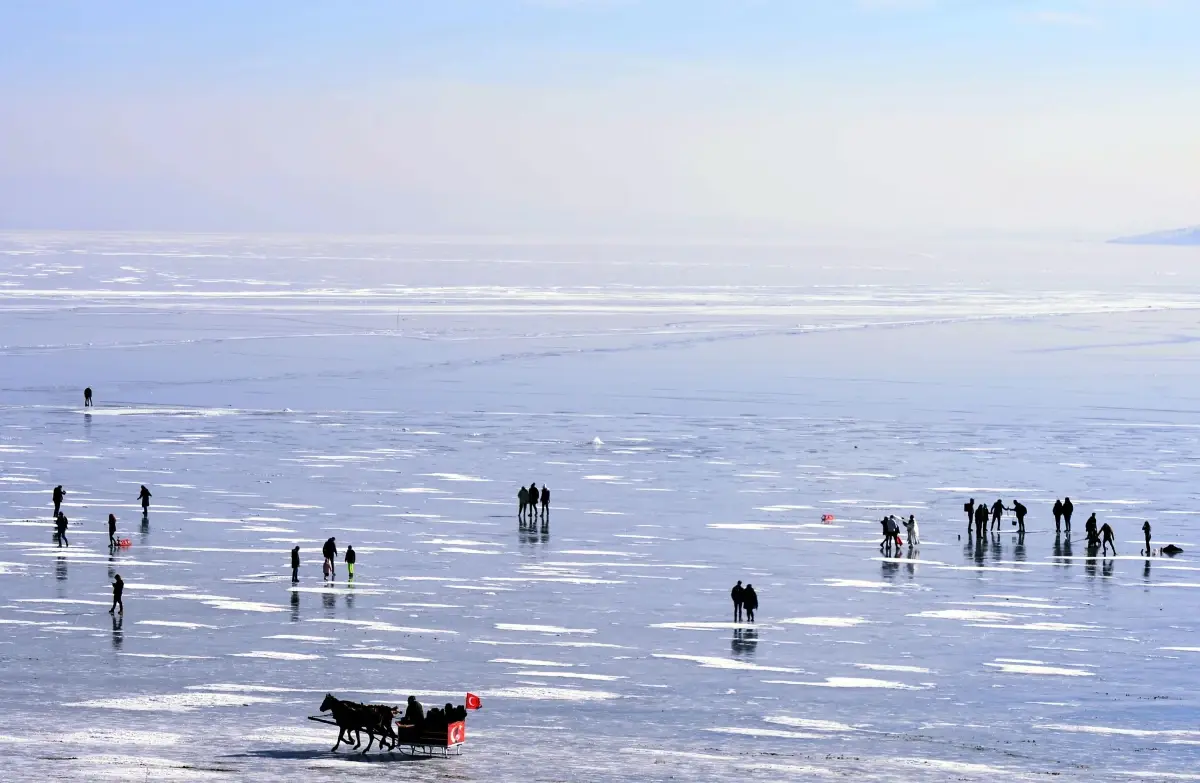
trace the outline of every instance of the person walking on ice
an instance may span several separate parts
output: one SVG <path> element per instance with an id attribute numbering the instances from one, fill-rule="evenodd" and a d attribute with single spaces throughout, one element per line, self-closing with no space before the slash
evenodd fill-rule
<path id="1" fill-rule="evenodd" d="M 112 585 L 113 597 L 113 604 L 108 614 L 113 614 L 119 607 L 119 612 L 123 615 L 123 598 L 124 582 L 119 574 L 115 574 Z"/>
<path id="2" fill-rule="evenodd" d="M 345 562 L 348 574 L 348 580 L 353 581 L 355 577 L 355 572 L 356 554 L 352 546 L 353 545 L 348 545 L 345 554 Z"/>
<path id="3" fill-rule="evenodd" d="M 59 511 L 56 521 L 56 530 L 58 541 L 58 548 L 65 546 L 69 548 L 69 541 L 67 537 L 66 532 L 68 525 L 68 518 Z"/>
<path id="4" fill-rule="evenodd" d="M 975 521 L 975 502 L 973 497 L 968 502 L 964 504 L 964 510 L 967 516 L 967 528 L 968 536 L 970 536 L 972 531 L 972 526 Z"/>
<path id="5" fill-rule="evenodd" d="M 550 491 L 544 484 L 541 489 L 540 498 L 542 514 L 542 519 L 544 520 L 548 519 L 548 514 L 550 498 Z"/>
<path id="6" fill-rule="evenodd" d="M 1142 530 L 1144 534 L 1145 542 L 1145 548 L 1144 553 L 1147 558 L 1152 555 L 1151 543 L 1151 526 L 1147 519 L 1142 526 Z"/>
<path id="7" fill-rule="evenodd" d="M 911 548 L 919 543 L 918 534 L 918 524 L 915 519 L 915 515 L 910 514 L 910 516 L 904 524 L 910 548 Z"/>
<path id="8" fill-rule="evenodd" d="M 53 490 L 52 494 L 53 506 L 53 516 L 56 520 L 61 510 L 61 506 L 64 500 L 65 492 L 62 485 L 57 485 Z"/>
<path id="9" fill-rule="evenodd" d="M 116 531 L 116 526 L 117 520 L 114 514 L 110 513 L 108 517 L 108 532 L 110 549 L 113 549 L 117 547 Z"/>
<path id="10" fill-rule="evenodd" d="M 145 485 L 141 485 L 138 498 L 139 498 L 143 512 L 143 517 L 148 516 L 148 511 L 152 495 Z"/>
<path id="11" fill-rule="evenodd" d="M 1063 505 L 1061 500 L 1056 499 L 1052 511 L 1055 522 L 1055 527 L 1056 533 L 1061 532 L 1061 521 L 1063 514 Z"/>
<path id="12" fill-rule="evenodd" d="M 89 407 L 93 407 L 93 393 L 91 387 L 86 387 L 84 390 L 84 404 L 85 408 Z"/>
<path id="13" fill-rule="evenodd" d="M 298 583 L 298 570 L 300 566 L 300 549 L 299 545 L 295 545 L 291 551 L 292 584 Z"/>
<path id="14" fill-rule="evenodd" d="M 734 605 L 734 622 L 741 622 L 743 610 L 745 589 L 742 585 L 741 579 L 736 584 L 732 589 L 730 594 Z"/>
<path id="15" fill-rule="evenodd" d="M 1069 534 L 1071 530 L 1071 523 L 1074 507 L 1071 500 L 1068 496 L 1064 498 L 1062 507 L 1065 532 Z"/>

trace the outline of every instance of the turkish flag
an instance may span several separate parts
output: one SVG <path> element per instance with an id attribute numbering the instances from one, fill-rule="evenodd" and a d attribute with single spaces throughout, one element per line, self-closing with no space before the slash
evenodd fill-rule
<path id="1" fill-rule="evenodd" d="M 450 746 L 465 742 L 466 737 L 465 730 L 465 722 L 459 721 L 448 724 L 447 729 L 447 745 Z"/>
<path id="2" fill-rule="evenodd" d="M 476 710 L 481 709 L 482 705 L 481 699 L 476 695 L 468 692 L 466 695 L 465 704 L 465 708 L 468 710 Z"/>

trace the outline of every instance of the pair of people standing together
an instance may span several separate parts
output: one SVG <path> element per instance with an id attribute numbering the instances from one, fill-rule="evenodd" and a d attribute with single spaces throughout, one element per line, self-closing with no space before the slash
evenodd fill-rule
<path id="1" fill-rule="evenodd" d="M 753 623 L 755 619 L 755 612 L 758 607 L 758 597 L 751 583 L 744 586 L 739 579 L 731 591 L 731 598 L 734 604 L 734 622 L 742 622 L 744 609 L 747 622 Z"/>

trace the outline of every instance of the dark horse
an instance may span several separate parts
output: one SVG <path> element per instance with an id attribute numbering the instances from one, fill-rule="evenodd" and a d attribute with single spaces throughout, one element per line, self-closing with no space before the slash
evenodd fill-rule
<path id="1" fill-rule="evenodd" d="M 354 733 L 354 747 L 358 749 L 361 745 L 360 731 L 366 731 L 369 737 L 368 744 L 361 752 L 365 754 L 369 751 L 378 733 L 380 747 L 387 743 L 389 749 L 395 748 L 398 737 L 391 727 L 399 708 L 380 705 L 365 705 L 338 699 L 328 693 L 320 706 L 320 712 L 329 711 L 339 728 L 338 740 L 331 751 L 336 752 L 343 741 L 350 745 L 350 734 Z"/>

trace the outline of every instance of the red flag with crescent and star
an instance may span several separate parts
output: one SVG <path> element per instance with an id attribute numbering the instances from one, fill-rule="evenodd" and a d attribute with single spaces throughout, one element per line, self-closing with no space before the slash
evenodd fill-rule
<path id="1" fill-rule="evenodd" d="M 478 710 L 482 708 L 482 700 L 476 695 L 468 692 L 466 695 L 465 704 L 465 708 L 468 710 Z"/>
<path id="2" fill-rule="evenodd" d="M 465 742 L 465 723 L 461 721 L 457 721 L 448 725 L 447 730 L 447 745 L 455 745 Z"/>

